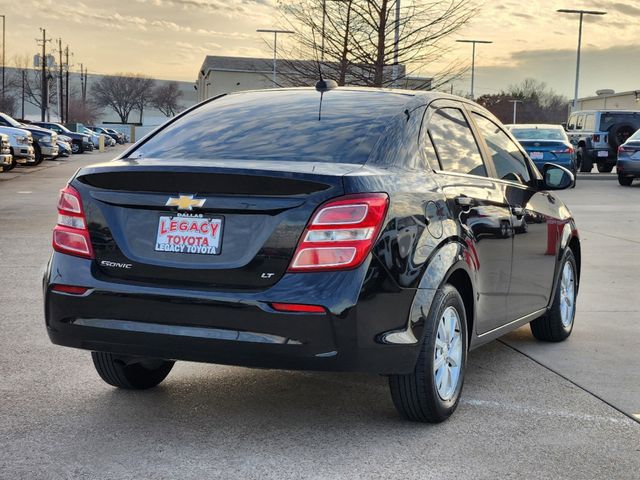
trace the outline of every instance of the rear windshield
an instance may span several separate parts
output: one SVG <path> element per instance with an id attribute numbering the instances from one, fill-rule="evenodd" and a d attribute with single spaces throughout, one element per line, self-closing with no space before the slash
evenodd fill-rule
<path id="1" fill-rule="evenodd" d="M 563 141 L 567 139 L 566 135 L 562 129 L 558 128 L 518 128 L 511 130 L 512 134 L 519 140 L 554 140 Z"/>
<path id="2" fill-rule="evenodd" d="M 640 112 L 628 113 L 620 113 L 608 112 L 601 114 L 600 125 L 600 131 L 606 131 L 615 124 L 630 124 L 636 128 L 640 128 Z"/>
<path id="3" fill-rule="evenodd" d="M 275 92 L 252 92 L 225 96 L 197 108 L 163 129 L 129 155 L 133 157 L 150 158 L 216 160 L 223 159 L 313 161 L 364 164 L 393 117 L 401 114 L 408 99 L 406 95 L 386 92 L 338 91 L 325 93 L 320 104 L 321 94 L 313 90 L 291 90 Z"/>

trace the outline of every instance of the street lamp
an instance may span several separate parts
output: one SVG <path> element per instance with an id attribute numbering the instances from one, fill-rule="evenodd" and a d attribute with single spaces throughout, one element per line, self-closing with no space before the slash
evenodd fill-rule
<path id="1" fill-rule="evenodd" d="M 521 100 L 509 100 L 510 103 L 513 103 L 513 119 L 512 123 L 515 124 L 516 124 L 517 114 L 517 104 L 519 103 L 523 103 L 523 101 Z"/>
<path id="2" fill-rule="evenodd" d="M 274 33 L 274 46 L 273 51 L 274 49 L 273 64 L 273 81 L 274 85 L 277 85 L 276 79 L 277 79 L 276 67 L 277 57 L 277 36 L 280 32 L 280 34 L 293 34 L 296 32 L 288 30 L 268 29 L 258 29 L 255 31 L 262 33 Z"/>
<path id="3" fill-rule="evenodd" d="M 577 107 L 578 91 L 579 81 L 580 63 L 581 49 L 582 31 L 583 19 L 584 15 L 604 15 L 608 12 L 600 11 L 583 10 L 571 9 L 558 9 L 557 12 L 560 13 L 579 14 L 579 31 L 578 42 L 577 55 L 576 72 L 575 85 L 573 105 L 572 109 L 575 110 Z"/>
<path id="4" fill-rule="evenodd" d="M 471 99 L 474 99 L 474 87 L 475 65 L 475 57 L 476 45 L 477 43 L 484 44 L 489 44 L 493 43 L 492 41 L 480 40 L 457 40 L 457 42 L 462 43 L 471 43 L 473 47 L 472 48 L 472 64 L 471 87 Z"/>
<path id="5" fill-rule="evenodd" d="M 6 40 L 5 32 L 5 15 L 0 15 L 2 18 L 2 106 L 3 110 L 5 107 L 4 103 L 5 99 L 5 38 Z"/>

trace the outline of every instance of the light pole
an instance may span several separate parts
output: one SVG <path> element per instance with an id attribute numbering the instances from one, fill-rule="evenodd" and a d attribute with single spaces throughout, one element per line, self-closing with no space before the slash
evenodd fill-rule
<path id="1" fill-rule="evenodd" d="M 480 40 L 457 40 L 457 42 L 462 43 L 472 43 L 472 64 L 471 87 L 471 99 L 474 99 L 474 88 L 475 66 L 475 58 L 476 44 L 480 43 L 481 44 L 489 44 L 493 43 L 492 41 Z"/>
<path id="2" fill-rule="evenodd" d="M 274 86 L 277 85 L 276 79 L 277 79 L 276 67 L 277 57 L 277 38 L 278 34 L 293 34 L 296 32 L 288 30 L 268 29 L 258 29 L 255 31 L 262 33 L 274 33 L 274 45 L 273 49 L 274 53 L 273 60 L 273 82 Z"/>
<path id="3" fill-rule="evenodd" d="M 3 110 L 5 107 L 4 103 L 5 99 L 5 42 L 6 38 L 5 33 L 5 19 L 6 21 L 5 15 L 0 15 L 2 18 L 2 106 Z"/>
<path id="4" fill-rule="evenodd" d="M 398 76 L 399 64 L 398 66 L 399 48 L 400 22 L 400 0 L 396 0 L 395 18 L 394 47 L 394 61 L 392 71 L 393 81 L 392 86 L 395 87 L 397 82 Z"/>
<path id="5" fill-rule="evenodd" d="M 513 103 L 513 119 L 512 123 L 515 124 L 516 124 L 517 118 L 517 104 L 519 103 L 523 103 L 523 101 L 521 100 L 509 100 L 510 103 Z"/>
<path id="6" fill-rule="evenodd" d="M 578 90 L 579 84 L 580 62 L 581 51 L 582 31 L 583 19 L 584 15 L 604 15 L 608 12 L 600 11 L 583 10 L 571 9 L 558 9 L 557 12 L 560 13 L 579 14 L 579 27 L 578 44 L 577 51 L 576 74 L 575 82 L 574 97 L 572 109 L 574 110 L 577 108 Z"/>

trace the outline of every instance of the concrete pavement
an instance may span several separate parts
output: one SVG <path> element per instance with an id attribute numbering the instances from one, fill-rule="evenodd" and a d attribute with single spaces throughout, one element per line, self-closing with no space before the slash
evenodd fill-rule
<path id="1" fill-rule="evenodd" d="M 592 391 L 628 414 L 637 411 L 638 389 L 638 310 L 632 293 L 637 279 L 637 219 L 626 202 L 638 202 L 640 186 L 625 190 L 610 182 L 585 182 L 564 193 L 582 228 L 584 273 L 575 332 L 569 341 L 556 346 L 534 342 L 525 328 L 471 353 L 461 407 L 449 421 L 436 426 L 407 423 L 396 416 L 384 377 L 259 370 L 179 362 L 162 386 L 147 392 L 118 391 L 104 384 L 95 373 L 88 352 L 51 345 L 45 332 L 40 287 L 42 269 L 50 253 L 50 231 L 54 223 L 57 192 L 78 166 L 113 156 L 116 149 L 104 154 L 79 155 L 62 164 L 0 182 L 0 282 L 5 289 L 0 301 L 0 479 L 229 479 L 478 478 L 556 479 L 637 478 L 640 467 L 640 425 L 588 392 Z"/>

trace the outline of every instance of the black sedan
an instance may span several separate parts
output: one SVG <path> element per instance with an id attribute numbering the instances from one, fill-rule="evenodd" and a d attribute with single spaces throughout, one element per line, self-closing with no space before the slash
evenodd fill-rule
<path id="1" fill-rule="evenodd" d="M 574 175 L 563 167 L 547 164 L 541 174 L 507 130 L 488 111 L 465 99 L 432 92 L 336 88 L 328 82 L 309 89 L 281 89 L 230 94 L 202 103 L 178 116 L 114 161 L 80 169 L 60 193 L 52 254 L 44 279 L 46 325 L 51 340 L 56 344 L 91 350 L 96 370 L 109 385 L 139 390 L 157 385 L 168 375 L 176 359 L 266 368 L 372 372 L 388 376 L 392 398 L 399 412 L 409 420 L 441 422 L 456 409 L 463 384 L 467 351 L 528 323 L 536 339 L 555 342 L 567 339 L 573 328 L 580 271 L 580 239 L 570 211 L 550 190 L 571 187 Z"/>

